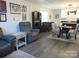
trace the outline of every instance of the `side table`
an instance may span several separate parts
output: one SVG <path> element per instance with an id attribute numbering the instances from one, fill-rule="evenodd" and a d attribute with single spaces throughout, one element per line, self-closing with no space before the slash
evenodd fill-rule
<path id="1" fill-rule="evenodd" d="M 27 44 L 26 39 L 26 33 L 24 32 L 17 32 L 11 35 L 14 35 L 16 37 L 15 42 L 15 46 L 18 51 L 18 48 L 22 46 Z M 23 39 L 23 40 L 22 41 L 22 39 Z"/>

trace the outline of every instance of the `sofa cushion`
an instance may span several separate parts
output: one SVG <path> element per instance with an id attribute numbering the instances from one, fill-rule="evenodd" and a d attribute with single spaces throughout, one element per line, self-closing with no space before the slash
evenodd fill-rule
<path id="1" fill-rule="evenodd" d="M 10 43 L 5 42 L 7 41 L 1 40 L 0 40 L 0 58 L 1 58 L 13 52 L 14 50 L 10 44 Z"/>
<path id="2" fill-rule="evenodd" d="M 1 46 L 0 50 L 4 48 L 8 45 L 10 45 L 10 44 L 3 40 L 0 40 L 0 48 Z"/>
<path id="3" fill-rule="evenodd" d="M 31 26 L 30 22 L 21 22 L 19 23 L 20 29 L 20 31 L 25 32 L 30 32 L 31 30 Z"/>
<path id="4" fill-rule="evenodd" d="M 32 34 L 31 32 L 32 36 L 37 36 L 38 34 L 38 32 L 32 32 Z"/>
<path id="5" fill-rule="evenodd" d="M 9 43 L 11 43 L 16 37 L 12 35 L 4 35 L 4 37 L 3 35 L 1 39 Z"/>
<path id="6" fill-rule="evenodd" d="M 1 28 L 0 29 L 0 39 L 3 35 L 3 32 Z"/>

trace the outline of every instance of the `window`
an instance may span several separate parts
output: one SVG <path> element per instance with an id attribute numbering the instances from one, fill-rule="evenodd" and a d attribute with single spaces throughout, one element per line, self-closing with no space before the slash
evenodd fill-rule
<path id="1" fill-rule="evenodd" d="M 46 11 L 40 11 L 42 14 L 42 22 L 48 22 L 48 12 Z"/>

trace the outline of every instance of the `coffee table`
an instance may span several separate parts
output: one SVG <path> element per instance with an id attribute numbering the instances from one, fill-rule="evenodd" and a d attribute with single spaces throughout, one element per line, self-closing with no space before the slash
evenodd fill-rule
<path id="1" fill-rule="evenodd" d="M 4 57 L 5 58 L 35 58 L 35 57 L 21 50 L 17 50 L 12 53 Z"/>

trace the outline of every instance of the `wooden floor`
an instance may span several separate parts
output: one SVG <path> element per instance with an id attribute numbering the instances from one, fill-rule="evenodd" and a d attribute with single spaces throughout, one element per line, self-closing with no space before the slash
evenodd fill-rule
<path id="1" fill-rule="evenodd" d="M 49 34 L 50 36 L 50 33 L 41 33 L 40 36 L 39 40 L 36 41 L 32 43 L 27 45 L 27 46 L 21 48 L 22 51 L 23 49 L 23 51 L 28 53 L 38 58 L 62 58 L 62 57 L 66 58 L 70 58 L 73 57 L 71 58 L 78 57 L 79 57 L 79 35 L 77 35 L 77 41 L 76 39 L 75 43 L 66 42 L 62 41 L 51 40 L 47 38 Z"/>

